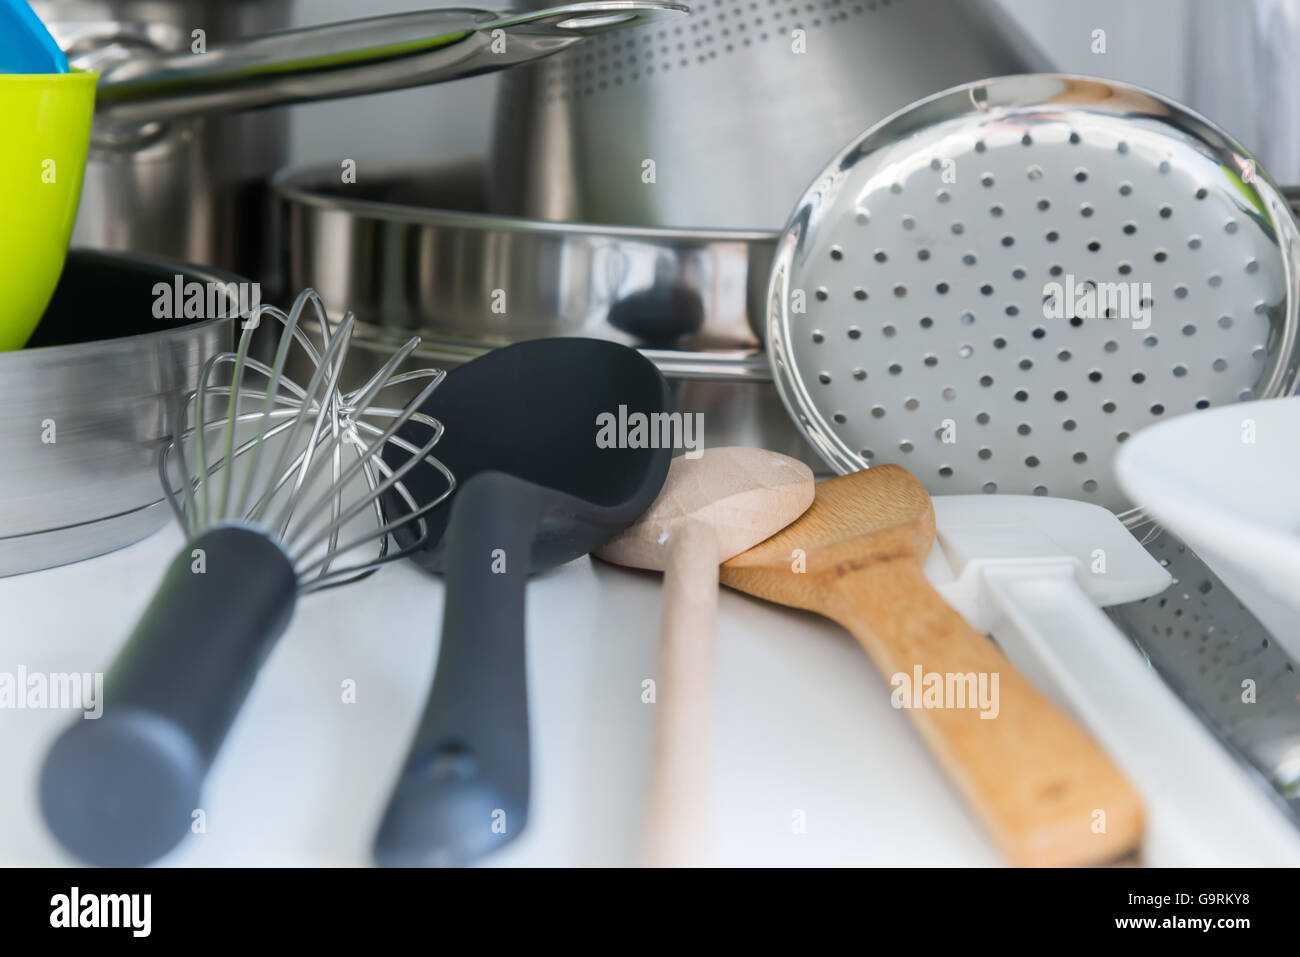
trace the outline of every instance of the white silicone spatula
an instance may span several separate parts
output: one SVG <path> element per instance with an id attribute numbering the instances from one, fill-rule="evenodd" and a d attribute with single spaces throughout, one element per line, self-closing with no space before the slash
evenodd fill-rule
<path id="1" fill-rule="evenodd" d="M 1092 733 L 1139 790 L 1148 813 L 1143 857 L 1147 862 L 1175 866 L 1217 866 L 1267 862 L 1276 866 L 1300 864 L 1300 842 L 1273 804 L 1150 667 L 1137 648 L 1118 631 L 1099 608 L 1152 596 L 1177 584 L 1110 511 L 1088 503 L 1047 497 L 970 495 L 934 497 L 938 541 L 953 579 L 936 587 L 975 629 L 992 635 L 1010 659 L 1058 705 L 1074 714 Z"/>

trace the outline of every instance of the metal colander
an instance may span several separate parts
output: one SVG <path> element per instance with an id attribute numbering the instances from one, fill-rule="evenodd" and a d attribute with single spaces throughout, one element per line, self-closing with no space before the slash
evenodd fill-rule
<path id="1" fill-rule="evenodd" d="M 1161 97 L 1119 84 L 1066 76 L 1034 74 L 967 84 L 915 104 L 874 127 L 835 159 L 803 197 L 779 245 L 769 295 L 769 351 L 782 398 L 811 443 L 841 473 L 888 461 L 905 465 L 934 493 L 1002 492 L 1070 497 L 1101 504 L 1138 521 L 1112 477 L 1112 458 L 1127 436 L 1160 418 L 1223 403 L 1282 394 L 1296 374 L 1297 229 L 1281 195 L 1244 150 L 1200 117 Z"/>
<path id="2" fill-rule="evenodd" d="M 558 221 L 694 229 L 780 230 L 792 205 L 829 156 L 860 131 L 910 103 L 957 84 L 992 76 L 1050 70 L 1052 65 L 994 0 L 701 0 L 681 22 L 657 24 L 623 39 L 601 38 L 586 51 L 567 51 L 534 68 L 513 71 L 501 82 L 490 175 L 493 212 Z"/>
<path id="3" fill-rule="evenodd" d="M 586 45 L 586 50 L 542 66 L 543 84 L 547 98 L 592 96 L 627 83 L 653 80 L 656 76 L 708 65 L 757 45 L 786 42 L 791 30 L 831 31 L 844 21 L 902 4 L 902 0 L 862 0 L 817 0 L 808 3 L 795 0 L 709 0 L 692 6 L 692 16 L 684 22 L 641 31 L 637 36 L 620 39 L 605 38 Z"/>
<path id="4" fill-rule="evenodd" d="M 1169 589 L 1159 595 L 1107 609 L 1109 616 L 1135 642 L 1162 677 L 1232 751 L 1270 784 L 1300 824 L 1300 670 L 1255 616 L 1187 547 L 1167 532 L 1147 544 L 1148 551 L 1175 577 Z M 1248 679 L 1257 686 L 1254 700 L 1244 702 L 1242 682 Z"/>

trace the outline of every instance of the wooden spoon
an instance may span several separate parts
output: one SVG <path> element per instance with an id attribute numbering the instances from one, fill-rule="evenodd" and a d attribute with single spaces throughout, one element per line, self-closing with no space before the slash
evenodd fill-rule
<path id="1" fill-rule="evenodd" d="M 601 558 L 624 566 L 665 571 L 660 656 L 656 686 L 656 726 L 650 801 L 645 841 L 645 860 L 652 865 L 686 866 L 705 862 L 709 798 L 710 733 L 712 722 L 712 674 L 719 563 L 754 546 L 798 518 L 814 500 L 814 480 L 810 468 L 793 458 L 764 450 L 737 447 L 708 449 L 698 459 L 674 458 L 661 493 L 641 519 L 595 553 Z"/>
<path id="2" fill-rule="evenodd" d="M 909 714 L 922 738 L 1012 864 L 1036 866 L 1080 865 L 1114 860 L 1134 848 L 1141 838 L 1143 813 L 1136 791 L 1088 735 L 1037 691 L 989 640 L 972 629 L 933 589 L 921 570 L 935 537 L 934 515 L 928 492 L 909 472 L 888 464 L 819 483 L 813 505 L 800 519 L 768 540 L 727 562 L 720 571 L 722 583 L 765 600 L 818 612 L 852 631 L 891 685 L 900 686 L 916 673 L 998 676 L 997 717 L 983 719 L 979 707 L 909 708 Z"/>

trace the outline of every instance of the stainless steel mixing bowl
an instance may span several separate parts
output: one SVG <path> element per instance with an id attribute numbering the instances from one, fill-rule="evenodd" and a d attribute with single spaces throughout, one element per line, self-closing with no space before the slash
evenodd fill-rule
<path id="1" fill-rule="evenodd" d="M 227 315 L 210 318 L 155 318 L 156 284 L 197 283 L 230 283 L 236 277 L 166 260 L 75 250 L 70 252 L 60 283 L 37 331 L 26 348 L 0 354 L 0 575 L 10 575 L 80 560 L 131 544 L 165 524 L 167 515 L 156 465 L 157 449 L 170 432 L 173 406 L 196 382 L 199 368 L 208 357 L 230 347 L 236 302 L 222 286 L 214 300 Z"/>

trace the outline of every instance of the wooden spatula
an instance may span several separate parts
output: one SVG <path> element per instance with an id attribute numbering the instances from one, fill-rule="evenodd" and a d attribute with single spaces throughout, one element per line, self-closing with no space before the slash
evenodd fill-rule
<path id="1" fill-rule="evenodd" d="M 1115 860 L 1138 846 L 1144 815 L 1136 791 L 1086 733 L 1038 692 L 988 639 L 973 630 L 936 592 L 921 571 L 936 533 L 932 505 L 926 489 L 901 466 L 884 465 L 821 482 L 812 507 L 786 529 L 724 564 L 719 573 L 724 584 L 763 599 L 820 613 L 851 630 L 896 691 L 917 674 L 998 676 L 996 712 L 940 698 L 941 707 L 911 707 L 908 712 L 922 738 L 1012 864 L 1024 866 L 1080 865 Z"/>
<path id="2" fill-rule="evenodd" d="M 650 801 L 644 844 L 644 859 L 651 865 L 681 866 L 706 863 L 714 639 L 718 594 L 718 564 L 752 547 L 796 519 L 813 501 L 814 479 L 809 467 L 790 457 L 754 448 L 710 448 L 698 459 L 674 458 L 659 496 L 639 521 L 597 551 L 598 557 L 622 565 L 665 572 L 660 654 L 656 685 L 656 727 Z"/>

